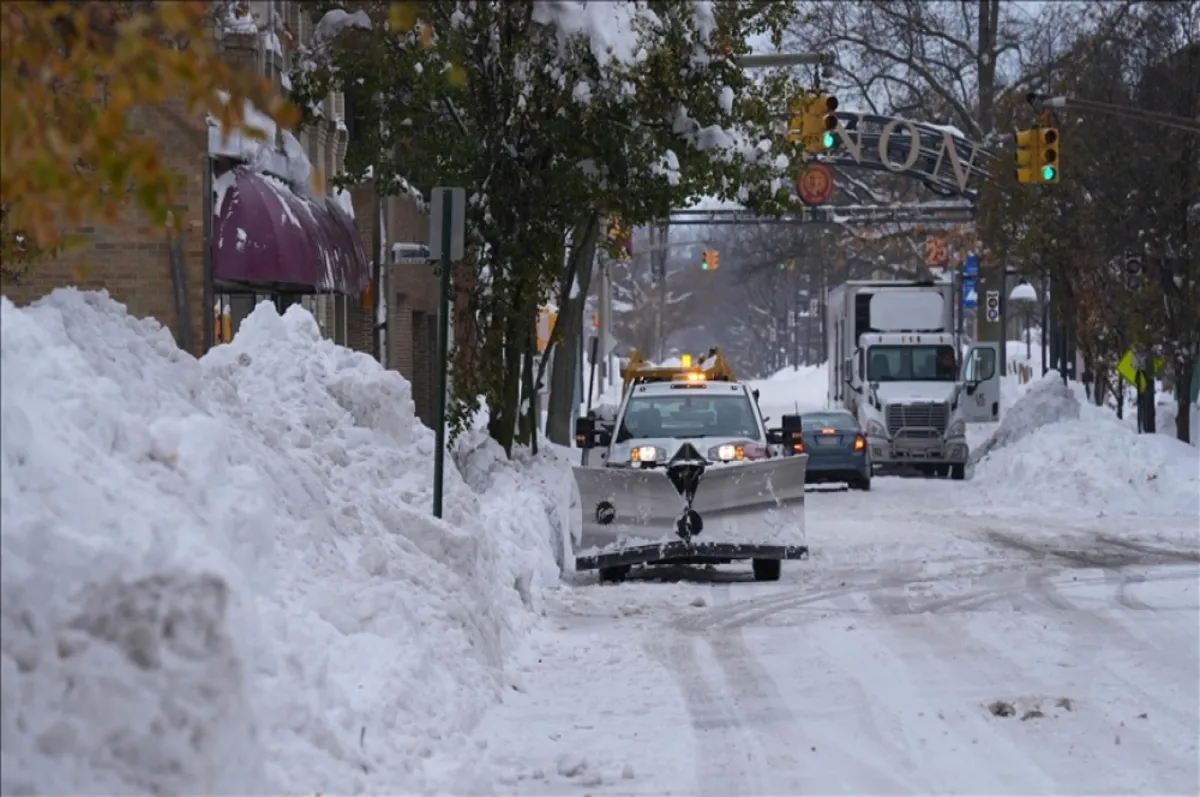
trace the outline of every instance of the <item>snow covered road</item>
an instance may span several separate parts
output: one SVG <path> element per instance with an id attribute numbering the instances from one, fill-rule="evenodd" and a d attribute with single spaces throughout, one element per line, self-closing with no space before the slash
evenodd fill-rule
<path id="1" fill-rule="evenodd" d="M 499 792 L 525 794 L 712 794 L 1090 793 L 1195 794 L 1199 785 L 1197 741 L 1200 736 L 1200 562 L 1194 518 L 1139 518 L 1136 532 L 1127 518 L 1054 518 L 1038 511 L 970 515 L 938 507 L 962 506 L 963 482 L 877 479 L 874 492 L 809 493 L 808 522 L 813 559 L 786 566 L 781 583 L 755 583 L 743 569 L 685 570 L 603 587 L 583 578 L 548 597 L 548 619 L 520 660 L 509 697 L 482 720 L 490 758 L 503 774 Z"/>

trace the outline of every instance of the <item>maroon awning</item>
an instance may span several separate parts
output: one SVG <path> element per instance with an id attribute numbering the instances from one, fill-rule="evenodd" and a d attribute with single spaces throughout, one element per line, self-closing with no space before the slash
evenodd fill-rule
<path id="1" fill-rule="evenodd" d="M 370 265 L 352 218 L 329 198 L 308 198 L 296 194 L 277 178 L 255 172 L 244 166 L 237 166 L 222 182 L 233 179 L 214 209 L 212 248 L 213 281 L 278 289 L 307 290 L 357 295 L 370 285 Z"/>

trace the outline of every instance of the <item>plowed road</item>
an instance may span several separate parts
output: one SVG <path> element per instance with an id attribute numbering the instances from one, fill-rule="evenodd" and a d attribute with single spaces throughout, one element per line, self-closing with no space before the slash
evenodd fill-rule
<path id="1" fill-rule="evenodd" d="M 951 505 L 962 483 L 877 478 L 873 493 L 810 493 L 807 514 L 812 560 L 787 564 L 778 584 L 754 583 L 744 567 L 673 571 L 604 587 L 582 577 L 550 598 L 546 623 L 524 656 L 508 699 L 482 719 L 488 756 L 503 774 L 496 793 L 540 795 L 595 794 L 757 795 L 832 794 L 1200 794 L 1200 595 L 1196 520 L 971 516 L 928 508 Z"/>

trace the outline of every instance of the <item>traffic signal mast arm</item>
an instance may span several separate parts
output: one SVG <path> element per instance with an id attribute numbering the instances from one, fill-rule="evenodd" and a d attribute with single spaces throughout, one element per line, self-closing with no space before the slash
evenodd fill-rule
<path id="1" fill-rule="evenodd" d="M 1193 133 L 1200 134 L 1200 121 L 1131 107 L 1061 96 L 1051 97 L 1030 92 L 1027 96 L 1027 101 L 1034 107 L 1040 109 L 1067 109 L 1089 111 L 1114 115 L 1145 121 L 1151 121 L 1159 124 Z"/>

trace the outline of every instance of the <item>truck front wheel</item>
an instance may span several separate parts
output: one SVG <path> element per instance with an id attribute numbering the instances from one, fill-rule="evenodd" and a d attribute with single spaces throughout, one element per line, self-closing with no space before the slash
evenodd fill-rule
<path id="1" fill-rule="evenodd" d="M 965 477 L 965 463 L 958 463 L 950 466 L 950 475 L 952 480 L 963 480 Z"/>
<path id="2" fill-rule="evenodd" d="M 613 583 L 621 583 L 628 577 L 631 568 L 627 565 L 621 566 L 604 567 L 599 569 L 599 580 L 602 584 L 606 582 Z"/>
<path id="3" fill-rule="evenodd" d="M 781 574 L 781 560 L 769 559 L 754 559 L 752 562 L 753 573 L 756 581 L 779 581 Z"/>

